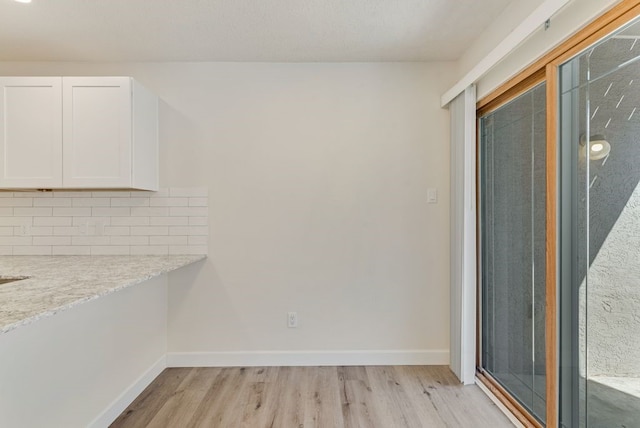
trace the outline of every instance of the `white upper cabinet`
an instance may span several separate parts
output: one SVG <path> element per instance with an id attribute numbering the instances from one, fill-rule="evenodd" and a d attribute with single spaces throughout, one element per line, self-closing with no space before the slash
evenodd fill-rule
<path id="1" fill-rule="evenodd" d="M 60 78 L 52 77 L 0 77 L 0 186 L 11 188 L 53 188 L 62 187 L 62 87 Z"/>
<path id="2" fill-rule="evenodd" d="M 29 165 L 22 174 L 26 176 L 22 181 L 8 181 L 14 176 L 4 173 L 0 182 L 2 188 L 67 188 L 80 189 L 129 188 L 149 190 L 158 190 L 158 98 L 129 77 L 62 77 L 49 79 L 53 82 L 57 79 L 58 100 L 48 103 L 57 105 L 57 117 L 50 121 L 57 121 L 58 148 L 53 160 L 58 176 L 58 182 L 41 180 L 43 173 L 41 162 L 33 162 L 33 153 L 41 151 L 51 145 L 47 142 L 52 138 L 43 128 L 47 128 L 45 113 L 22 105 L 31 100 L 22 92 L 12 99 L 5 94 L 3 101 L 8 110 L 25 110 L 24 116 L 20 122 L 12 115 L 2 117 L 4 126 L 24 128 L 15 136 L 5 138 L 3 156 L 4 167 L 15 158 L 13 146 L 21 146 L 19 153 L 24 155 L 19 165 Z M 4 78 L 4 85 L 34 81 L 41 78 Z M 44 107 L 43 99 L 32 101 L 39 104 L 39 108 L 48 112 L 50 107 Z M 42 128 L 34 133 L 30 128 Z M 39 114 L 27 114 L 32 110 Z"/>

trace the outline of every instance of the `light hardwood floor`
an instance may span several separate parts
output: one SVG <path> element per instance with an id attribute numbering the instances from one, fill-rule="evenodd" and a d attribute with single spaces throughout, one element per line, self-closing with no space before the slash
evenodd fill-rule
<path id="1" fill-rule="evenodd" d="M 446 366 L 358 366 L 354 367 L 261 367 L 239 368 L 167 368 L 119 417 L 110 427 L 208 427 L 219 428 L 254 427 L 303 428 L 374 427 L 386 428 L 403 427 L 513 427 L 511 423 L 477 386 L 462 386 Z"/>

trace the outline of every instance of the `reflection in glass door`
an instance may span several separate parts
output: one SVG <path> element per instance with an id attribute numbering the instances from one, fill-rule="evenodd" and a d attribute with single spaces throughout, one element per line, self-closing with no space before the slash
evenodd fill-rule
<path id="1" fill-rule="evenodd" d="M 489 375 L 535 417 L 544 423 L 546 411 L 545 328 L 545 255 L 546 219 L 546 85 L 542 83 L 497 109 L 480 118 L 480 206 L 481 246 L 481 357 L 480 370 Z"/>
<path id="2" fill-rule="evenodd" d="M 561 276 L 560 281 L 561 303 L 560 395 L 561 425 L 565 427 L 640 427 L 640 23 L 631 23 L 561 66 L 560 70 L 561 200 Z"/>

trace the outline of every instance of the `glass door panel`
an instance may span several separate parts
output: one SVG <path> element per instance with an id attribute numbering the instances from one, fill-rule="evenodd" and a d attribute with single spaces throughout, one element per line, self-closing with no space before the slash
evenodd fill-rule
<path id="1" fill-rule="evenodd" d="M 631 23 L 560 67 L 561 204 L 561 279 L 560 284 L 561 302 L 560 396 L 561 425 L 567 427 L 640 427 L 640 23 Z"/>
<path id="2" fill-rule="evenodd" d="M 542 83 L 480 119 L 480 193 L 482 318 L 481 369 L 489 374 L 539 420 L 544 421 L 546 412 L 545 343 L 545 252 L 546 230 L 546 85 Z"/>

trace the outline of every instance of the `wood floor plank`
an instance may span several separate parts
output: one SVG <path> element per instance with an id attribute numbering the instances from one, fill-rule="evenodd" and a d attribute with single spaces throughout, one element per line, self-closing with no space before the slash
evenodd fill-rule
<path id="1" fill-rule="evenodd" d="M 237 428 L 308 428 L 483 427 L 500 428 L 513 425 L 477 386 L 462 386 L 448 368 L 443 366 L 391 366 L 369 367 L 272 367 L 167 369 L 117 418 L 112 427 L 119 428 L 138 427 Z"/>
<path id="2" fill-rule="evenodd" d="M 160 428 L 186 426 L 193 417 L 196 410 L 217 377 L 221 373 L 222 369 L 208 370 L 204 368 L 194 368 L 185 378 L 174 393 L 160 409 L 146 426 L 150 428 Z"/>
<path id="3" fill-rule="evenodd" d="M 296 427 L 303 426 L 304 420 L 304 402 L 303 397 L 306 392 L 307 385 L 302 376 L 304 375 L 305 367 L 282 367 L 276 383 L 276 389 L 279 393 L 280 398 L 279 403 L 278 410 L 272 423 L 274 427 Z"/>
<path id="4" fill-rule="evenodd" d="M 340 384 L 336 367 L 314 367 L 310 372 L 309 382 L 311 386 L 308 390 L 305 398 L 304 421 L 304 427 L 315 428 L 334 427 L 339 428 L 344 427 L 344 421 L 341 407 L 340 388 Z"/>
<path id="5" fill-rule="evenodd" d="M 338 376 L 341 383 L 342 397 L 342 410 L 345 427 L 350 428 L 367 427 L 376 428 L 378 427 L 383 428 L 387 425 L 382 421 L 372 389 L 369 382 L 365 367 L 359 366 L 355 367 L 338 367 Z"/>
<path id="6" fill-rule="evenodd" d="M 454 387 L 453 395 L 449 390 L 452 383 L 450 378 L 445 374 L 441 373 L 441 370 L 433 370 L 429 367 L 415 367 L 412 374 L 417 377 L 423 384 L 427 391 L 431 391 L 430 399 L 446 427 L 456 427 L 465 426 L 460 419 L 459 405 L 455 405 L 460 402 L 458 394 L 463 392 Z M 459 385 L 457 379 L 455 384 Z"/>
<path id="7" fill-rule="evenodd" d="M 148 421 L 152 419 L 159 410 L 182 382 L 187 375 L 194 369 L 190 368 L 177 368 L 170 370 L 164 370 L 136 399 L 110 426 L 112 428 L 118 428 L 128 426 L 145 426 Z"/>
<path id="8" fill-rule="evenodd" d="M 232 407 L 239 398 L 239 392 L 246 381 L 247 375 L 247 369 L 241 368 L 227 368 L 222 371 L 217 379 L 211 385 L 202 399 L 198 404 L 193 416 L 186 426 L 190 428 L 221 426 L 222 421 L 227 417 L 228 409 Z"/>
<path id="9" fill-rule="evenodd" d="M 395 372 L 394 367 L 390 366 L 374 366 L 365 368 L 369 375 L 375 395 L 380 399 L 378 405 L 380 409 L 384 409 L 384 419 L 387 426 L 413 428 L 421 428 L 422 424 L 401 382 L 402 380 Z"/>
<path id="10" fill-rule="evenodd" d="M 279 368 L 276 367 L 258 368 L 261 373 L 260 381 L 264 384 L 261 395 L 256 397 L 254 404 L 247 406 L 242 424 L 243 427 L 261 427 L 259 426 L 270 427 L 274 426 L 276 415 L 280 408 L 281 402 L 281 394 L 283 391 L 279 390 L 277 381 L 279 372 Z"/>
<path id="11" fill-rule="evenodd" d="M 445 427 L 446 423 L 441 416 L 432 398 L 436 388 L 433 386 L 425 383 L 419 376 L 420 367 L 412 366 L 403 366 L 401 367 L 395 367 L 396 371 L 401 379 L 409 399 L 423 426 L 434 427 Z"/>

